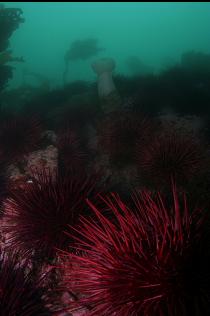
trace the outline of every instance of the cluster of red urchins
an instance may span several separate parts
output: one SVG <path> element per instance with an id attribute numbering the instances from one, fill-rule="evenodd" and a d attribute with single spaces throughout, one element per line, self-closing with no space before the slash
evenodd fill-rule
<path id="1" fill-rule="evenodd" d="M 127 205 L 116 195 L 100 199 L 104 206 L 100 211 L 89 200 L 88 202 L 97 220 L 82 218 L 81 226 L 74 229 L 77 243 L 77 254 L 69 254 L 70 261 L 65 261 L 65 283 L 67 289 L 84 294 L 77 304 L 90 306 L 89 315 L 122 315 L 165 316 L 210 315 L 210 309 L 210 275 L 208 267 L 210 256 L 208 252 L 203 253 L 204 243 L 202 235 L 202 217 L 198 211 L 189 212 L 185 198 L 180 201 L 174 186 L 173 189 L 173 204 L 169 208 L 161 196 L 154 198 L 151 194 L 144 192 L 134 197 L 133 207 Z M 45 171 L 35 175 L 32 182 L 27 183 L 24 189 L 11 190 L 4 204 L 5 214 L 5 231 L 10 235 L 9 242 L 12 248 L 18 248 L 30 257 L 34 256 L 48 262 L 56 257 L 58 248 L 68 251 L 69 239 L 65 233 L 68 225 L 75 226 L 79 218 L 86 210 L 85 200 L 93 190 L 93 182 L 83 177 L 79 181 L 67 175 L 62 179 L 58 173 L 52 174 Z M 108 117 L 102 127 L 102 134 L 98 136 L 104 150 L 108 152 L 112 163 L 128 163 L 134 152 L 136 143 L 139 147 L 139 167 L 151 179 L 162 179 L 167 183 L 172 176 L 177 182 L 182 182 L 193 177 L 204 165 L 205 155 L 199 144 L 189 137 L 181 138 L 176 134 L 157 136 L 150 145 L 144 146 L 150 137 L 151 128 L 146 120 L 142 119 L 140 127 L 133 115 L 127 113 L 122 117 Z M 84 158 L 78 139 L 74 133 L 68 131 L 59 138 L 59 149 L 65 164 L 71 161 L 76 170 Z M 17 147 L 15 156 L 20 157 L 27 150 Z M 35 124 L 30 136 L 39 134 L 39 126 Z M 109 217 L 104 213 L 108 210 Z M 113 216 L 110 220 L 110 211 Z"/>
<path id="2" fill-rule="evenodd" d="M 64 254 L 65 261 L 64 266 L 64 282 L 66 287 L 82 294 L 77 306 L 90 305 L 89 315 L 144 316 L 165 316 L 210 315 L 210 273 L 208 268 L 210 256 L 209 251 L 206 252 L 202 235 L 203 227 L 203 219 L 200 212 L 196 209 L 190 214 L 185 197 L 179 199 L 176 189 L 173 185 L 173 204 L 169 207 L 166 202 L 159 194 L 155 199 L 150 193 L 144 192 L 134 195 L 133 199 L 134 203 L 131 208 L 122 201 L 118 196 L 113 194 L 109 197 L 101 198 L 105 207 L 98 209 L 88 200 L 89 205 L 97 217 L 97 221 L 82 218 L 80 227 L 75 231 L 82 237 L 78 238 L 78 254 Z M 106 209 L 113 213 L 114 221 L 110 220 L 105 213 Z"/>

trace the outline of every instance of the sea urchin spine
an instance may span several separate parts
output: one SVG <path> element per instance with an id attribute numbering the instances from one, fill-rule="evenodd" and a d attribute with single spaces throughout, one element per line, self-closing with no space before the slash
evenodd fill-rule
<path id="1" fill-rule="evenodd" d="M 69 254 L 70 262 L 68 267 L 68 255 L 65 254 L 64 275 L 64 284 L 82 295 L 81 305 L 88 304 L 93 308 L 88 315 L 147 316 L 172 316 L 209 315 L 210 290 L 206 280 L 210 279 L 208 269 L 202 269 L 205 265 L 201 252 L 202 218 L 200 211 L 195 210 L 190 214 L 187 205 L 186 198 L 180 199 L 176 190 L 173 185 L 173 201 L 169 208 L 164 198 L 159 194 L 155 199 L 148 191 L 133 195 L 133 208 L 125 204 L 117 195 L 113 194 L 109 197 L 101 199 L 106 204 L 103 210 L 108 209 L 113 213 L 114 217 L 113 221 L 108 218 L 88 200 L 88 204 L 94 212 L 98 220 L 94 221 L 89 219 L 82 218 L 80 227 L 75 231 L 82 237 L 76 237 L 78 249 L 77 254 Z"/>

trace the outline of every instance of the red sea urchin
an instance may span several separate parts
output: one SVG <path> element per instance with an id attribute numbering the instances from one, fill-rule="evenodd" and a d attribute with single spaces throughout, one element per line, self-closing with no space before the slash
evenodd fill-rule
<path id="1" fill-rule="evenodd" d="M 62 133 L 58 136 L 57 144 L 59 160 L 59 164 L 66 170 L 73 172 L 77 172 L 81 170 L 83 173 L 87 164 L 88 156 L 86 151 L 83 146 L 81 138 L 78 136 L 76 132 L 68 128 Z"/>
<path id="2" fill-rule="evenodd" d="M 166 130 L 155 137 L 151 143 L 144 147 L 137 143 L 137 149 L 136 153 L 137 161 L 137 167 L 141 176 L 145 181 L 153 186 L 160 185 L 160 184 L 167 185 L 171 182 L 171 177 L 176 181 L 177 185 L 184 185 L 188 184 L 196 177 L 202 175 L 206 169 L 206 156 L 205 147 L 202 142 L 198 137 L 171 130 Z"/>
<path id="3" fill-rule="evenodd" d="M 37 148 L 41 139 L 41 130 L 42 132 L 40 121 L 36 118 L 29 117 L 23 116 L 17 116 L 19 117 L 14 117 L 6 119 L 1 125 L 0 130 L 0 149 L 6 160 L 11 162 L 16 161 L 22 158 L 22 156 L 32 151 Z"/>
<path id="4" fill-rule="evenodd" d="M 33 284 L 32 279 L 32 275 L 29 271 L 25 263 L 22 263 L 18 257 L 17 253 L 11 254 L 12 253 L 4 254 L 1 253 L 0 260 L 0 315 L 3 316 L 44 316 L 48 316 L 52 315 L 45 305 L 43 297 L 44 293 L 44 289 L 37 284 Z"/>
<path id="5" fill-rule="evenodd" d="M 190 214 L 187 206 L 186 199 L 179 200 L 177 191 L 173 187 L 173 204 L 168 208 L 164 199 L 158 194 L 157 198 L 153 198 L 150 193 L 144 192 L 140 195 L 136 194 L 133 198 L 134 203 L 132 210 L 115 194 L 102 199 L 106 207 L 113 212 L 115 220 L 111 221 L 89 201 L 88 203 L 98 218 L 98 222 L 88 219 L 82 218 L 80 227 L 75 231 L 80 232 L 81 238 L 77 237 L 78 243 L 78 253 L 69 255 L 70 263 L 68 267 L 68 254 L 64 254 L 64 282 L 67 287 L 81 293 L 80 306 L 87 304 L 92 308 L 87 315 L 114 316 L 202 316 L 210 314 L 210 274 L 209 270 L 210 256 L 206 251 L 203 245 L 202 232 L 203 223 L 201 214 L 197 209 Z"/>
<path id="6" fill-rule="evenodd" d="M 101 151 L 109 156 L 110 163 L 115 166 L 124 166 L 133 163 L 133 161 L 135 146 L 137 139 L 142 146 L 147 139 L 151 132 L 151 122 L 142 115 L 140 115 L 132 111 L 116 111 L 112 112 L 103 119 L 98 128 L 98 141 L 99 147 Z"/>
<path id="7" fill-rule="evenodd" d="M 15 189 L 10 191 L 9 195 L 4 204 L 5 218 L 5 224 L 4 226 L 5 232 L 9 234 L 8 243 L 13 248 L 18 248 L 31 256 L 32 253 L 42 261 L 52 260 L 56 255 L 56 248 L 66 249 L 68 246 L 68 239 L 64 231 L 68 226 L 77 223 L 80 214 L 85 211 L 86 207 L 85 200 L 93 191 L 93 180 L 82 176 L 78 179 L 72 175 L 66 175 L 62 178 L 57 171 L 53 174 L 50 170 L 43 170 L 34 174 L 34 178 L 22 188 Z"/>

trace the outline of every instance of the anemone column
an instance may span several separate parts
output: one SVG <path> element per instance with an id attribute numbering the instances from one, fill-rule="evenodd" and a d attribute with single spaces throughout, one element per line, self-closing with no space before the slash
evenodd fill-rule
<path id="1" fill-rule="evenodd" d="M 98 78 L 98 95 L 102 102 L 102 108 L 104 112 L 110 112 L 115 110 L 120 107 L 121 101 L 113 80 L 112 73 L 115 68 L 115 62 L 113 59 L 109 58 L 104 58 L 96 61 L 97 62 L 92 63 L 92 67 L 93 71 L 97 74 Z"/>

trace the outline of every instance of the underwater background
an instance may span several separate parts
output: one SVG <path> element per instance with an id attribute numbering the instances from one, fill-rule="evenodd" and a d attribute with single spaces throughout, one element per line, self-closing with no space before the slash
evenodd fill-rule
<path id="1" fill-rule="evenodd" d="M 98 53 L 98 57 L 111 56 L 117 61 L 116 72 L 132 76 L 134 71 L 127 63 L 128 58 L 135 56 L 139 58 L 146 66 L 151 67 L 151 71 L 157 72 L 180 61 L 182 53 L 193 50 L 209 53 L 210 49 L 209 36 L 210 3 L 191 2 L 175 3 L 166 2 L 136 3 L 108 3 L 104 2 L 98 3 L 77 3 L 73 2 L 69 3 L 62 2 L 50 4 L 46 2 L 33 3 L 9 2 L 6 7 L 17 7 L 23 9 L 25 21 L 21 26 L 18 31 L 14 33 L 10 40 L 10 47 L 15 55 L 24 57 L 25 65 L 16 65 L 15 77 L 9 84 L 20 85 L 21 79 L 21 71 L 24 67 L 31 71 L 35 70 L 49 77 L 52 86 L 61 85 L 64 55 L 74 40 L 92 38 L 98 39 L 98 45 L 105 50 Z M 95 76 L 91 69 L 90 65 L 95 56 L 91 56 L 86 60 L 76 60 L 71 66 L 71 76 L 69 72 L 69 81 L 80 80 L 95 80 Z"/>
<path id="2" fill-rule="evenodd" d="M 210 68 L 210 2 L 138 2 L 113 3 L 100 2 L 1 2 L 0 7 L 0 316 L 198 316 L 210 316 Z"/>

